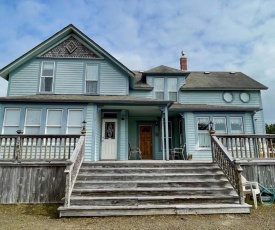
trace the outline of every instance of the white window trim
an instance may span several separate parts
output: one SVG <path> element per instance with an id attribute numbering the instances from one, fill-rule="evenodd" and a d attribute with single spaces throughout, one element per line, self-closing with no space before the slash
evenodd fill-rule
<path id="1" fill-rule="evenodd" d="M 62 130 L 62 123 L 63 113 L 63 109 L 47 109 L 46 119 L 45 128 L 45 134 L 48 134 L 48 127 L 58 128 L 59 126 Z M 61 115 L 61 124 L 60 126 L 54 125 L 50 125 L 46 124 L 48 123 L 48 114 L 49 110 L 58 111 L 62 110 L 60 111 L 62 112 Z"/>
<path id="2" fill-rule="evenodd" d="M 168 87 L 167 89 L 167 94 L 168 100 L 171 100 L 170 97 L 169 93 L 171 92 L 172 93 L 176 93 L 177 97 L 176 95 L 176 101 L 174 102 L 178 102 L 178 78 L 172 77 L 174 78 L 167 78 L 167 87 L 168 85 L 169 79 L 176 79 L 177 85 L 176 83 L 177 87 L 174 91 L 170 90 L 169 89 Z"/>
<path id="3" fill-rule="evenodd" d="M 213 124 L 214 127 L 213 127 L 215 131 L 215 121 L 214 123 L 215 118 L 220 119 L 224 119 L 225 121 L 225 133 L 218 133 L 221 134 L 227 134 L 228 133 L 228 129 L 227 125 L 228 127 L 227 121 L 227 117 L 225 116 L 213 116 L 212 120 Z"/>
<path id="4" fill-rule="evenodd" d="M 205 132 L 200 132 L 198 129 L 198 122 L 199 118 L 208 118 L 210 123 L 211 116 L 210 118 L 210 116 L 200 116 L 196 118 L 196 126 L 197 138 L 196 149 L 199 150 L 209 150 L 211 149 L 211 145 L 210 147 L 200 147 L 199 138 L 199 133 L 207 133 Z M 208 131 L 206 132 L 210 135 L 208 132 Z M 209 128 L 209 125 L 208 126 Z"/>
<path id="5" fill-rule="evenodd" d="M 54 91 L 54 84 L 55 68 L 55 62 L 53 61 L 42 61 L 41 66 L 40 74 L 39 85 L 39 92 L 41 93 L 53 93 Z M 52 78 L 52 90 L 51 92 L 49 91 L 41 91 L 41 79 L 42 77 L 47 78 L 45 77 Z M 42 76 L 44 63 L 47 63 L 45 62 L 52 63 L 53 63 L 53 76 Z"/>
<path id="6" fill-rule="evenodd" d="M 163 100 L 165 100 L 165 78 L 163 77 L 156 77 L 158 78 L 154 78 L 154 95 L 155 99 L 157 99 L 156 94 L 157 93 L 163 93 Z M 155 79 L 163 79 L 163 85 L 164 83 L 163 87 L 163 91 L 157 90 L 156 91 L 155 83 Z"/>
<path id="7" fill-rule="evenodd" d="M 20 122 L 21 112 L 21 108 L 5 108 L 4 112 L 4 116 L 2 130 L 2 134 L 4 134 L 5 127 L 18 127 L 19 130 L 20 128 Z M 19 115 L 20 113 L 19 118 L 19 123 L 18 125 L 14 125 L 10 126 L 9 124 L 9 126 L 5 125 L 6 115 L 6 111 L 8 110 L 19 110 Z M 17 134 L 15 133 L 14 133 L 15 135 Z"/>
<path id="8" fill-rule="evenodd" d="M 69 121 L 69 116 L 70 112 L 68 111 L 82 111 L 82 121 L 84 118 L 84 110 L 82 109 L 68 109 L 67 123 L 66 126 L 66 134 L 68 134 L 68 129 L 71 128 L 82 128 L 82 125 L 78 126 L 69 126 L 69 123 L 68 125 Z"/>
<path id="9" fill-rule="evenodd" d="M 99 88 L 99 64 L 97 63 L 86 63 L 85 68 L 85 85 L 84 90 L 86 94 L 98 94 Z M 97 80 L 87 80 L 87 67 L 88 65 L 97 66 L 98 70 Z M 87 82 L 95 82 L 97 83 L 97 87 L 96 92 L 87 92 Z"/>
<path id="10" fill-rule="evenodd" d="M 235 134 L 244 134 L 244 120 L 242 116 L 230 116 L 229 119 L 230 119 L 229 123 L 230 127 L 230 134 L 234 135 Z M 232 133 L 231 124 L 231 118 L 240 118 L 242 123 L 242 132 L 240 133 Z"/>
<path id="11" fill-rule="evenodd" d="M 26 108 L 25 113 L 24 129 L 24 135 L 26 132 L 26 127 L 37 127 L 41 128 L 41 123 L 42 113 L 42 109 L 36 108 Z M 35 110 L 40 110 L 40 125 L 26 125 L 27 117 L 27 111 L 28 109 Z"/>

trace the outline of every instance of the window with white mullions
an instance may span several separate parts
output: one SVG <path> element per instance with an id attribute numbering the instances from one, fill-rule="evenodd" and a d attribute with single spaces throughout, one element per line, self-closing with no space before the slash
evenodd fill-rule
<path id="1" fill-rule="evenodd" d="M 243 129 L 243 124 L 242 117 L 230 117 L 230 122 L 231 134 L 242 134 L 244 132 Z"/>
<path id="2" fill-rule="evenodd" d="M 154 84 L 155 98 L 158 99 L 164 99 L 164 78 L 155 78 L 154 80 Z"/>
<path id="3" fill-rule="evenodd" d="M 85 89 L 86 87 L 86 93 L 95 94 L 99 93 L 98 92 L 98 82 L 99 68 L 98 64 L 86 64 L 86 69 L 85 80 L 86 84 Z"/>
<path id="4" fill-rule="evenodd" d="M 209 124 L 210 120 L 209 117 L 198 117 L 197 120 L 198 139 L 198 144 L 199 148 L 210 148 L 210 141 L 209 128 Z"/>
<path id="5" fill-rule="evenodd" d="M 226 118 L 224 117 L 213 117 L 213 127 L 217 134 L 226 134 L 227 132 Z"/>
<path id="6" fill-rule="evenodd" d="M 41 117 L 41 109 L 37 109 L 29 108 L 27 110 L 26 108 L 25 124 L 25 128 L 24 133 L 27 134 L 38 134 L 40 133 Z"/>
<path id="7" fill-rule="evenodd" d="M 16 131 L 19 130 L 20 120 L 20 111 L 22 111 L 18 108 L 6 108 L 5 111 L 4 119 L 3 124 L 2 133 L 5 134 L 17 134 Z"/>
<path id="8" fill-rule="evenodd" d="M 40 92 L 53 92 L 53 83 L 54 73 L 55 63 L 53 62 L 42 62 L 41 72 L 40 85 Z"/>
<path id="9" fill-rule="evenodd" d="M 69 109 L 68 111 L 67 128 L 67 134 L 80 134 L 82 129 L 83 115 L 83 110 L 79 109 Z"/>
<path id="10" fill-rule="evenodd" d="M 63 110 L 61 109 L 48 109 L 47 112 L 46 129 L 46 134 L 60 134 L 62 133 L 61 129 L 62 125 L 62 118 Z"/>
<path id="11" fill-rule="evenodd" d="M 178 98 L 177 87 L 178 89 L 177 84 L 177 78 L 169 78 L 167 79 L 168 83 L 168 99 L 173 101 L 177 102 Z"/>

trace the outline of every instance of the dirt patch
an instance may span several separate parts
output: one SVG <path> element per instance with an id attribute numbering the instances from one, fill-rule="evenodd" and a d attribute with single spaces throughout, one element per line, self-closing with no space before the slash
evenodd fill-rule
<path id="1" fill-rule="evenodd" d="M 19 229 L 38 230 L 72 229 L 76 230 L 81 229 L 96 229 L 113 230 L 117 229 L 121 230 L 150 229 L 150 230 L 157 229 L 163 230 L 172 229 L 235 229 L 251 229 L 255 228 L 266 229 L 274 229 L 275 217 L 275 205 L 269 206 L 259 206 L 258 209 L 251 208 L 251 214 L 245 214 L 203 215 L 154 216 L 141 216 L 119 217 L 102 217 L 80 218 L 58 218 L 57 209 L 58 205 L 21 205 L 0 205 L 0 211 L 1 215 L 0 224 L 0 229 Z"/>

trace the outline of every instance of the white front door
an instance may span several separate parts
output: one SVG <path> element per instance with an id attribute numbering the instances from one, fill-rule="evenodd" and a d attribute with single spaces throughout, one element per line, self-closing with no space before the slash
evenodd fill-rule
<path id="1" fill-rule="evenodd" d="M 101 160 L 117 160 L 117 119 L 103 119 L 102 128 L 102 141 L 101 156 Z"/>

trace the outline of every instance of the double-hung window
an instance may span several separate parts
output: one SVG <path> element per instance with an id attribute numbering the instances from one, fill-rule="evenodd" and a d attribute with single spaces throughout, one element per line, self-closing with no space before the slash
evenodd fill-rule
<path id="1" fill-rule="evenodd" d="M 41 118 L 41 109 L 26 108 L 25 125 L 25 129 L 24 133 L 27 134 L 39 134 L 40 130 Z"/>
<path id="2" fill-rule="evenodd" d="M 61 128 L 62 126 L 62 118 L 63 110 L 61 109 L 48 109 L 47 112 L 46 129 L 46 134 L 61 134 L 62 132 Z"/>
<path id="3" fill-rule="evenodd" d="M 5 134 L 16 134 L 16 131 L 19 130 L 20 120 L 20 109 L 18 108 L 6 108 L 4 117 L 2 133 Z"/>
<path id="4" fill-rule="evenodd" d="M 230 122 L 231 134 L 242 134 L 243 132 L 243 124 L 242 117 L 230 117 Z"/>
<path id="5" fill-rule="evenodd" d="M 155 77 L 154 82 L 155 98 L 158 99 L 164 99 L 164 78 L 156 78 Z"/>
<path id="6" fill-rule="evenodd" d="M 217 134 L 226 134 L 227 132 L 226 117 L 213 117 L 213 123 L 214 127 L 213 127 Z"/>
<path id="7" fill-rule="evenodd" d="M 209 121 L 210 121 L 209 117 L 199 117 L 197 118 L 197 122 L 198 140 L 198 147 L 201 148 L 210 148 L 210 137 L 208 129 L 209 127 Z"/>
<path id="8" fill-rule="evenodd" d="M 54 73 L 55 63 L 53 62 L 44 61 L 46 62 L 42 62 L 41 74 L 40 81 L 40 92 L 53 92 L 53 83 Z"/>
<path id="9" fill-rule="evenodd" d="M 177 88 L 177 78 L 169 78 L 167 79 L 168 83 L 167 81 L 168 85 L 167 83 L 168 87 L 168 99 L 173 101 L 177 102 L 178 97 Z"/>
<path id="10" fill-rule="evenodd" d="M 83 110 L 79 109 L 69 109 L 68 111 L 67 128 L 67 134 L 80 134 L 82 129 L 83 114 Z"/>
<path id="11" fill-rule="evenodd" d="M 86 64 L 85 84 L 86 92 L 87 93 L 93 94 L 97 94 L 98 92 L 98 82 L 99 68 L 98 64 Z"/>

